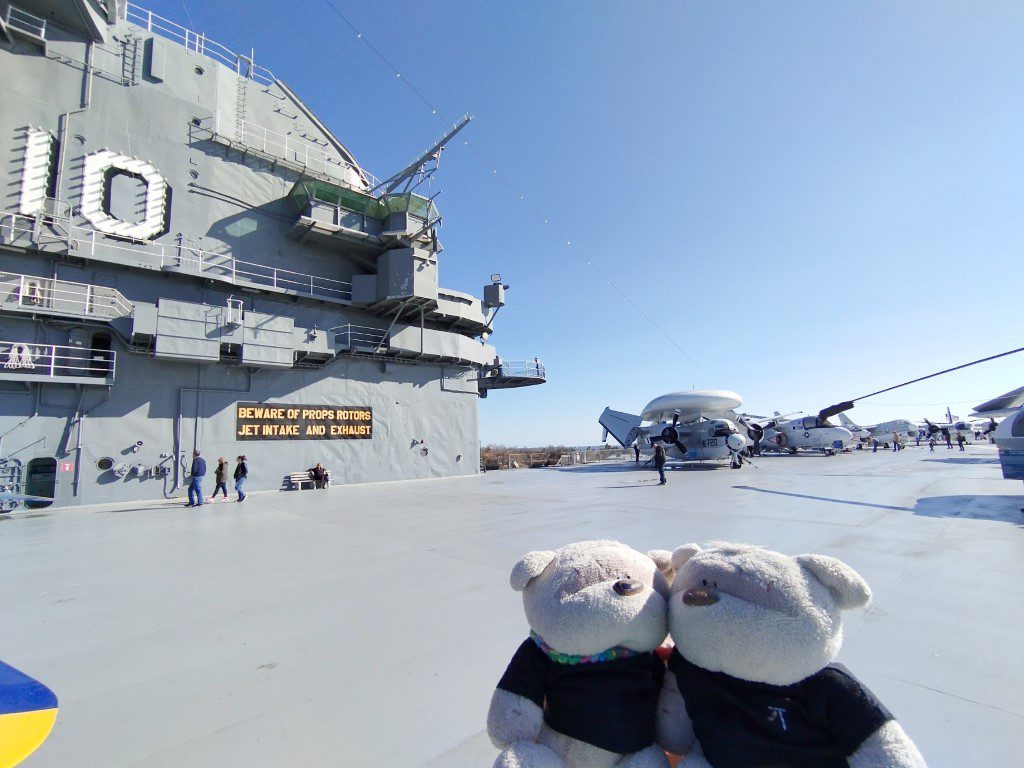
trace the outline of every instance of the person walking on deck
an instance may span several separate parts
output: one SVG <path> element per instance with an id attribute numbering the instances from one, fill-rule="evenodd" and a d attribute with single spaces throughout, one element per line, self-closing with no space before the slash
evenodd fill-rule
<path id="1" fill-rule="evenodd" d="M 207 471 L 206 461 L 201 458 L 200 451 L 194 449 L 193 456 L 193 460 L 190 473 L 191 479 L 188 488 L 189 503 L 185 506 L 192 507 L 197 507 L 203 505 L 202 481 Z"/>
<path id="2" fill-rule="evenodd" d="M 211 501 L 217 498 L 218 491 L 222 491 L 225 499 L 228 497 L 226 486 L 227 462 L 227 458 L 220 457 L 215 472 L 215 489 L 211 497 Z"/>
<path id="3" fill-rule="evenodd" d="M 965 451 L 964 444 L 965 446 L 966 439 L 963 434 L 958 432 L 956 438 L 958 445 L 960 451 Z"/>
<path id="4" fill-rule="evenodd" d="M 242 489 L 247 478 L 248 472 L 245 455 L 239 455 L 237 458 L 237 463 L 233 476 L 235 480 L 235 489 L 238 495 L 237 502 L 245 501 L 246 495 Z"/>
<path id="5" fill-rule="evenodd" d="M 653 458 L 654 464 L 659 474 L 660 480 L 659 485 L 665 485 L 667 482 L 664 471 L 664 467 L 666 460 L 665 448 L 659 443 L 655 445 Z"/>

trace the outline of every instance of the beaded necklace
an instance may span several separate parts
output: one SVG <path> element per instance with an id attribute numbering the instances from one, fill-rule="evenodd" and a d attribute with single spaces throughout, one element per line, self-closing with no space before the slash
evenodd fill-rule
<path id="1" fill-rule="evenodd" d="M 645 653 L 619 646 L 611 648 L 596 654 L 584 655 L 578 655 L 563 653 L 552 648 L 535 632 L 531 630 L 530 637 L 539 648 L 553 661 L 560 664 L 571 665 L 606 662 L 618 659 L 630 658 L 642 655 Z"/>

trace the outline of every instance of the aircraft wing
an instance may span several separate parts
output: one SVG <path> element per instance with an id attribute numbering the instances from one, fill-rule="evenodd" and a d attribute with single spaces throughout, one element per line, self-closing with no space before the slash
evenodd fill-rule
<path id="1" fill-rule="evenodd" d="M 1024 387 L 1020 387 L 974 407 L 971 417 L 983 418 L 995 415 L 1006 415 L 1024 406 Z"/>
<path id="2" fill-rule="evenodd" d="M 640 432 L 639 426 L 643 419 L 638 415 L 613 410 L 609 407 L 605 408 L 598 420 L 606 433 L 614 437 L 617 442 L 624 447 L 629 447 L 636 439 Z"/>

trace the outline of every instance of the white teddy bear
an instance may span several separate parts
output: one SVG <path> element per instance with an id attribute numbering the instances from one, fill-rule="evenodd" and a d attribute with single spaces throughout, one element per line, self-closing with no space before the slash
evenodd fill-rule
<path id="1" fill-rule="evenodd" d="M 866 582 L 851 568 L 835 558 L 812 554 L 793 557 L 748 545 L 716 544 L 706 550 L 690 543 L 675 551 L 671 562 L 676 571 L 669 600 L 669 628 L 676 647 L 670 658 L 659 710 L 658 739 L 670 752 L 687 755 L 682 765 L 719 768 L 924 768 L 925 762 L 915 746 L 885 707 L 841 665 L 833 664 L 842 643 L 841 611 L 866 606 L 872 596 Z"/>
<path id="2" fill-rule="evenodd" d="M 557 551 L 530 551 L 517 562 L 510 577 L 513 589 L 523 592 L 523 603 L 532 635 L 520 645 L 493 695 L 486 725 L 492 741 L 501 751 L 494 768 L 668 768 L 665 751 L 654 745 L 657 706 L 665 665 L 652 653 L 666 638 L 666 599 L 670 585 L 657 567 L 670 568 L 670 552 L 658 551 L 645 555 L 615 541 L 587 541 L 566 546 Z"/>

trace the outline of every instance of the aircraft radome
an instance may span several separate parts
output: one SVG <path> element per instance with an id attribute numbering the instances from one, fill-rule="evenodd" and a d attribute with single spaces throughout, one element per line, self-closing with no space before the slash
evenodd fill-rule
<path id="1" fill-rule="evenodd" d="M 739 468 L 743 462 L 742 453 L 752 442 L 741 430 L 741 422 L 734 409 L 742 404 L 742 398 L 734 392 L 723 390 L 692 390 L 665 394 L 650 401 L 638 415 L 606 408 L 598 420 L 605 432 L 603 440 L 610 434 L 625 448 L 635 444 L 643 452 L 648 455 L 658 442 L 664 445 L 667 458 L 682 461 L 696 461 L 729 459 L 732 468 Z"/>

